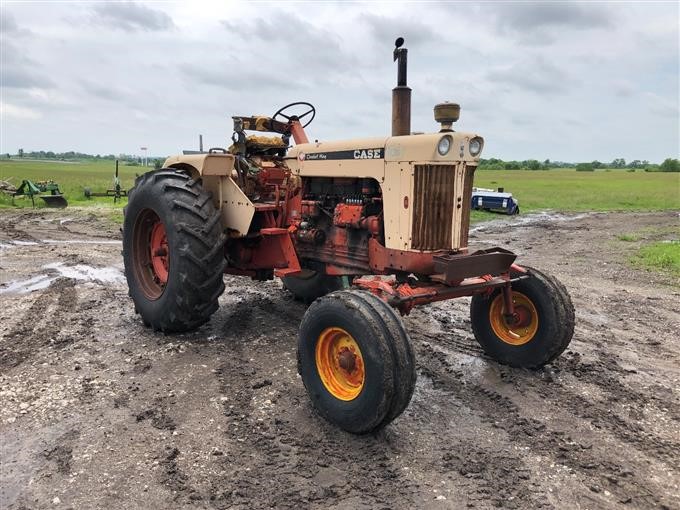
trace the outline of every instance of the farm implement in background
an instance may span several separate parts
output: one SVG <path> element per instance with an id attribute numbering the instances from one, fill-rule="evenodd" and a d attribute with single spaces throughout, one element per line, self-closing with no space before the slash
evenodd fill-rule
<path id="1" fill-rule="evenodd" d="M 36 196 L 44 201 L 47 207 L 56 208 L 63 208 L 67 207 L 68 203 L 56 182 L 52 180 L 48 180 L 35 182 L 28 180 L 23 180 L 21 184 L 12 195 L 12 204 L 17 196 L 25 196 L 30 197 L 33 207 L 35 207 L 35 198 Z"/>
<path id="2" fill-rule="evenodd" d="M 511 215 L 519 214 L 520 210 L 518 201 L 512 195 L 512 193 L 504 192 L 504 188 L 499 188 L 496 190 L 484 188 L 472 188 L 471 208 L 478 210 L 484 210 Z"/>
<path id="3" fill-rule="evenodd" d="M 86 198 L 97 197 L 114 197 L 114 204 L 123 197 L 127 197 L 127 190 L 122 189 L 120 182 L 119 173 L 119 162 L 120 161 L 116 160 L 115 165 L 115 172 L 113 182 L 113 188 L 108 189 L 104 192 L 92 192 L 90 188 L 84 188 L 84 194 Z"/>

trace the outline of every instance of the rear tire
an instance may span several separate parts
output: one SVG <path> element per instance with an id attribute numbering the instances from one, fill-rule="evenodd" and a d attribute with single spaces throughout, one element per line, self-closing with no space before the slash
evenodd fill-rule
<path id="1" fill-rule="evenodd" d="M 496 289 L 490 296 L 480 295 L 473 296 L 471 306 L 471 319 L 473 332 L 477 340 L 487 354 L 499 362 L 515 367 L 532 368 L 539 368 L 557 358 L 568 346 L 573 336 L 575 321 L 574 309 L 569 295 L 563 285 L 554 278 L 526 266 L 529 278 L 512 284 L 513 298 L 516 310 L 520 315 L 521 319 L 518 323 L 508 324 L 503 317 L 503 298 L 501 289 Z M 512 272 L 511 277 L 519 276 L 524 273 Z"/>
<path id="2" fill-rule="evenodd" d="M 303 272 L 298 276 L 288 276 L 282 278 L 284 287 L 298 300 L 306 303 L 310 303 L 316 299 L 337 290 L 340 290 L 344 288 L 342 277 L 327 275 L 319 271 L 308 269 L 303 269 Z"/>
<path id="3" fill-rule="evenodd" d="M 205 323 L 218 308 L 218 299 L 224 289 L 223 273 L 226 262 L 224 258 L 224 238 L 219 215 L 212 202 L 211 195 L 202 189 L 201 183 L 182 172 L 170 169 L 162 169 L 141 175 L 128 195 L 128 204 L 124 211 L 123 238 L 123 255 L 130 296 L 145 325 L 167 333 L 190 331 Z"/>
<path id="4" fill-rule="evenodd" d="M 298 370 L 313 405 L 322 417 L 346 431 L 357 434 L 372 432 L 385 426 L 402 413 L 410 401 L 416 381 L 415 361 L 408 337 L 399 318 L 387 304 L 369 293 L 358 291 L 339 291 L 317 299 L 308 309 L 301 324 L 298 347 Z M 343 356 L 349 356 L 351 362 L 343 364 Z"/>

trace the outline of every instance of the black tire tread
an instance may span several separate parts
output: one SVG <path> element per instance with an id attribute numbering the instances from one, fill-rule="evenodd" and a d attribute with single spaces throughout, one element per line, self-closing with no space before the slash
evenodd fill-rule
<path id="1" fill-rule="evenodd" d="M 201 180 L 192 178 L 183 172 L 169 169 L 162 169 L 143 174 L 137 178 L 134 186 L 128 194 L 128 204 L 124 210 L 125 219 L 136 196 L 143 191 L 162 197 L 167 206 L 166 216 L 163 220 L 167 229 L 173 229 L 176 234 L 175 251 L 177 273 L 169 277 L 176 278 L 181 285 L 176 285 L 175 296 L 169 296 L 165 302 L 163 313 L 158 313 L 153 316 L 143 316 L 143 321 L 154 329 L 168 333 L 190 331 L 204 324 L 218 308 L 218 299 L 224 290 L 223 273 L 226 263 L 223 253 L 223 246 L 226 239 L 220 228 L 220 215 L 213 205 L 210 193 L 203 190 Z M 132 247 L 124 245 L 124 256 L 127 266 L 131 259 Z M 131 290 L 135 284 L 132 270 L 125 270 Z M 134 218 L 124 222 L 124 231 L 134 225 Z M 135 303 L 138 314 L 142 307 Z M 169 284 L 164 292 L 169 292 Z"/>
<path id="2" fill-rule="evenodd" d="M 392 340 L 391 344 L 395 361 L 394 366 L 394 378 L 395 388 L 392 404 L 380 427 L 387 425 L 400 415 L 408 406 L 414 391 L 417 377 L 414 351 L 407 332 L 401 320 L 390 306 L 377 296 L 366 291 L 354 289 L 349 292 L 362 298 L 380 317 L 383 323 L 390 333 Z"/>
<path id="3" fill-rule="evenodd" d="M 524 266 L 530 276 L 537 279 L 546 289 L 547 295 L 543 301 L 550 304 L 555 317 L 555 322 L 561 325 L 559 337 L 553 339 L 539 358 L 534 359 L 529 362 L 499 359 L 492 350 L 486 348 L 480 339 L 476 329 L 477 319 L 473 310 L 483 310 L 488 304 L 500 291 L 495 291 L 491 296 L 475 295 L 472 299 L 471 310 L 473 329 L 476 338 L 488 354 L 498 361 L 511 366 L 535 369 L 539 368 L 551 362 L 564 352 L 570 343 L 573 336 L 575 325 L 575 313 L 572 301 L 564 285 L 555 278 L 531 267 Z M 523 273 L 511 272 L 512 277 L 519 276 Z"/>
<path id="4" fill-rule="evenodd" d="M 316 400 L 312 398 L 312 404 L 325 419 L 342 427 L 346 431 L 356 434 L 365 434 L 373 432 L 385 426 L 385 418 L 390 412 L 392 408 L 395 387 L 393 362 L 394 358 L 392 347 L 383 345 L 380 346 L 384 354 L 383 358 L 386 368 L 384 375 L 384 401 L 380 404 L 372 420 L 365 416 L 350 425 L 341 425 L 334 421 L 334 417 L 326 410 L 318 406 Z M 309 322 L 315 320 L 318 310 L 339 301 L 341 305 L 361 314 L 377 337 L 387 338 L 390 332 L 378 313 L 371 306 L 367 306 L 366 300 L 348 291 L 337 291 L 315 300 L 305 314 L 300 327 L 301 332 L 306 330 Z M 297 354 L 298 372 L 302 375 L 305 369 L 300 353 L 300 347 Z M 304 377 L 301 377 L 310 397 L 313 390 L 308 387 Z M 300 344 L 304 341 L 301 333 Z"/>

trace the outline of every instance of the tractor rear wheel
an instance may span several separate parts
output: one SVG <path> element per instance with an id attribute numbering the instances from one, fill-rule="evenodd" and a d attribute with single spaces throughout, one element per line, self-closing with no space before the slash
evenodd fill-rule
<path id="1" fill-rule="evenodd" d="M 526 267 L 529 278 L 521 280 L 512 284 L 512 292 L 515 311 L 515 317 L 509 321 L 504 314 L 504 303 L 502 291 L 497 288 L 490 296 L 480 295 L 473 296 L 471 306 L 471 321 L 474 335 L 487 354 L 501 363 L 515 367 L 532 368 L 539 368 L 555 359 L 567 348 L 573 336 L 575 320 L 573 304 L 564 286 L 556 279 L 534 269 Z M 513 272 L 512 277 L 519 276 L 523 273 Z"/>
<path id="2" fill-rule="evenodd" d="M 298 370 L 313 405 L 322 417 L 346 431 L 357 434 L 367 433 L 384 427 L 402 413 L 410 401 L 415 385 L 416 376 L 414 355 L 408 337 L 399 317 L 386 303 L 371 294 L 360 291 L 337 291 L 314 301 L 303 318 L 300 330 L 298 348 Z"/>
<path id="3" fill-rule="evenodd" d="M 284 286 L 297 300 L 309 303 L 322 296 L 334 291 L 343 289 L 342 277 L 325 275 L 323 272 L 310 269 L 303 269 L 302 273 L 296 276 L 288 276 L 282 278 Z"/>
<path id="4" fill-rule="evenodd" d="M 124 212 L 123 237 L 123 255 L 130 296 L 145 325 L 167 333 L 190 331 L 205 323 L 218 308 L 218 299 L 224 289 L 223 276 L 225 262 L 223 245 L 225 241 L 220 222 L 220 216 L 213 205 L 210 194 L 204 191 L 199 180 L 193 179 L 185 173 L 170 169 L 162 169 L 141 175 L 128 195 L 128 204 Z"/>

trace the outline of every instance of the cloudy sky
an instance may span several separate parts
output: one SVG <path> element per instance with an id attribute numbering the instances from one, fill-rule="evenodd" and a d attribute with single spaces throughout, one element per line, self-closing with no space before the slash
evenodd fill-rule
<path id="1" fill-rule="evenodd" d="M 92 153 L 139 153 L 140 146 L 148 146 L 150 154 L 163 156 L 198 146 L 198 134 L 203 133 L 206 146 L 227 146 L 231 130 L 231 115 L 270 114 L 292 101 L 309 101 L 317 107 L 317 117 L 307 130 L 311 138 L 332 139 L 390 134 L 391 92 L 397 74 L 391 55 L 395 37 L 404 35 L 409 52 L 409 84 L 413 89 L 413 131 L 433 131 L 432 105 L 443 100 L 459 102 L 463 108 L 457 129 L 477 132 L 486 138 L 485 157 L 573 161 L 608 160 L 618 157 L 656 162 L 679 155 L 679 2 L 540 2 L 373 2 L 369 3 L 331 2 L 13 2 L 1 1 L 1 118 L 0 153 L 28 150 L 77 151 Z"/>

